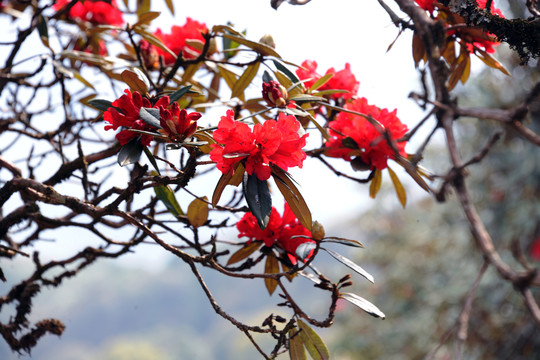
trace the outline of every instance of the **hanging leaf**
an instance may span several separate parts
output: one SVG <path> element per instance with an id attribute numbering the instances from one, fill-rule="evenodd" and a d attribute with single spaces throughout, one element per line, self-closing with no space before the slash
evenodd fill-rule
<path id="1" fill-rule="evenodd" d="M 406 191 L 405 190 L 401 182 L 394 171 L 389 167 L 388 166 L 388 170 L 395 189 L 398 198 L 400 202 L 404 209 L 406 207 L 407 199 Z"/>
<path id="2" fill-rule="evenodd" d="M 282 72 L 290 79 L 292 83 L 296 83 L 300 82 L 300 81 L 297 76 L 293 73 L 285 66 L 279 61 L 278 61 L 274 59 L 273 62 L 277 70 L 281 71 Z"/>
<path id="3" fill-rule="evenodd" d="M 348 267 L 353 270 L 367 279 L 374 284 L 374 280 L 373 276 L 349 259 L 331 250 L 322 248 L 322 249 L 326 251 L 333 257 Z"/>
<path id="4" fill-rule="evenodd" d="M 466 81 L 467 81 L 470 75 L 471 65 L 471 61 L 470 56 L 467 56 L 466 59 L 466 63 L 465 68 L 461 76 L 460 80 L 464 85 Z"/>
<path id="5" fill-rule="evenodd" d="M 414 167 L 410 161 L 401 156 L 396 156 L 395 161 L 405 169 L 410 176 L 414 179 L 416 183 L 422 187 L 423 189 L 429 193 L 431 190 L 427 184 L 422 178 L 420 175 L 423 174 L 419 171 L 422 169 Z"/>
<path id="6" fill-rule="evenodd" d="M 258 53 L 264 56 L 272 56 L 278 58 L 282 57 L 271 47 L 267 45 L 249 40 L 242 36 L 235 35 L 233 34 L 225 33 L 221 36 L 236 42 L 254 50 Z"/>
<path id="7" fill-rule="evenodd" d="M 369 194 L 371 198 L 375 198 L 381 187 L 382 181 L 382 173 L 379 169 L 375 169 L 374 176 L 370 183 Z"/>
<path id="8" fill-rule="evenodd" d="M 140 141 L 140 137 L 136 137 L 131 140 L 121 148 L 118 154 L 117 162 L 121 166 L 123 166 L 135 163 L 139 160 L 142 153 L 144 147 Z"/>
<path id="9" fill-rule="evenodd" d="M 163 185 L 161 186 L 155 186 L 154 189 L 156 196 L 166 207 L 170 213 L 177 217 L 185 215 L 178 202 L 176 198 L 175 194 L 172 190 L 169 185 Z M 145 152 L 147 155 L 150 153 L 145 146 Z M 151 175 L 158 175 L 158 172 L 153 171 Z"/>
<path id="10" fill-rule="evenodd" d="M 139 16 L 144 13 L 149 12 L 151 7 L 151 0 L 137 0 L 137 11 L 136 11 Z"/>
<path id="11" fill-rule="evenodd" d="M 107 100 L 101 99 L 92 99 L 87 102 L 88 105 L 95 108 L 96 109 L 105 112 L 103 111 L 107 111 L 109 108 L 113 107 L 112 102 Z"/>
<path id="12" fill-rule="evenodd" d="M 230 171 L 227 173 L 222 175 L 219 180 L 214 191 L 212 198 L 212 206 L 215 207 L 218 203 L 225 188 L 229 183 L 232 177 L 232 172 Z"/>
<path id="13" fill-rule="evenodd" d="M 42 42 L 48 49 L 49 47 L 49 40 L 48 27 L 47 20 L 43 15 L 39 15 L 38 20 L 37 27 L 39 35 Z"/>
<path id="14" fill-rule="evenodd" d="M 257 220 L 258 224 L 261 229 L 265 229 L 268 224 L 272 207 L 272 201 L 267 182 L 266 180 L 259 180 L 255 174 L 249 175 L 246 173 L 244 176 L 243 187 L 244 195 L 250 210 Z"/>
<path id="15" fill-rule="evenodd" d="M 248 66 L 244 72 L 236 82 L 233 87 L 232 90 L 231 98 L 238 97 L 244 93 L 244 91 L 249 85 L 257 74 L 261 62 L 257 62 L 249 66 Z"/>
<path id="16" fill-rule="evenodd" d="M 169 54 L 175 59 L 177 58 L 177 54 L 176 54 L 171 50 L 158 38 L 152 34 L 140 27 L 136 27 L 138 28 L 134 28 L 134 31 L 140 35 L 147 41 L 151 44 L 155 46 L 156 46 Z"/>
<path id="17" fill-rule="evenodd" d="M 175 13 L 173 0 L 165 0 L 167 6 L 171 14 L 174 16 Z"/>
<path id="18" fill-rule="evenodd" d="M 416 68 L 417 67 L 420 61 L 424 58 L 425 54 L 425 49 L 422 40 L 419 35 L 415 33 L 413 37 L 412 47 L 413 57 L 415 64 Z"/>
<path id="19" fill-rule="evenodd" d="M 238 162 L 235 166 L 234 170 L 234 174 L 230 180 L 228 184 L 237 187 L 242 183 L 244 176 L 245 169 L 242 163 L 243 162 Z"/>
<path id="20" fill-rule="evenodd" d="M 265 274 L 272 274 L 279 273 L 279 262 L 272 253 L 267 255 L 266 259 L 265 268 Z M 270 295 L 272 295 L 276 288 L 278 284 L 277 280 L 270 278 L 265 278 L 264 281 L 265 281 L 265 285 Z"/>
<path id="21" fill-rule="evenodd" d="M 312 225 L 312 218 L 311 213 L 304 199 L 286 172 L 280 168 L 272 164 L 271 165 L 272 175 L 278 188 L 283 195 L 286 201 L 295 215 L 305 228 L 311 231 Z"/>
<path id="22" fill-rule="evenodd" d="M 251 243 L 247 244 L 240 249 L 234 253 L 232 254 L 227 263 L 227 265 L 230 265 L 236 263 L 245 259 L 248 257 L 258 249 L 261 247 L 262 243 L 261 241 L 252 241 Z"/>
<path id="23" fill-rule="evenodd" d="M 506 75 L 511 76 L 511 75 L 505 67 L 498 61 L 495 58 L 485 51 L 481 49 L 477 48 L 475 48 L 475 55 L 484 62 L 488 66 L 499 70 Z"/>
<path id="24" fill-rule="evenodd" d="M 144 76 L 141 71 L 137 69 L 138 73 L 134 71 L 128 70 L 124 70 L 121 74 L 123 81 L 129 86 L 132 91 L 136 91 L 144 95 L 148 92 L 149 85 L 147 80 Z"/>
<path id="25" fill-rule="evenodd" d="M 138 21 L 134 24 L 133 23 L 132 27 L 135 27 L 143 25 L 148 25 L 162 13 L 159 12 L 145 12 L 147 13 L 143 13 L 138 17 Z"/>
<path id="26" fill-rule="evenodd" d="M 348 246 L 355 247 L 364 248 L 363 244 L 361 242 L 354 240 L 337 237 L 326 237 L 321 240 L 321 242 L 329 242 L 342 244 Z"/>
<path id="27" fill-rule="evenodd" d="M 139 117 L 146 123 L 150 125 L 159 129 L 161 129 L 162 128 L 160 124 L 160 110 L 155 108 L 149 108 L 141 107 L 139 111 Z"/>
<path id="28" fill-rule="evenodd" d="M 300 330 L 299 335 L 305 347 L 308 351 L 313 360 L 326 360 L 330 359 L 329 351 L 324 343 L 317 333 L 302 320 L 298 319 L 297 323 Z"/>
<path id="29" fill-rule="evenodd" d="M 197 62 L 199 63 L 189 65 L 185 70 L 182 76 L 182 83 L 186 83 L 192 81 L 192 79 L 195 74 L 201 66 L 203 64 L 202 60 L 201 62 Z"/>
<path id="30" fill-rule="evenodd" d="M 236 74 L 235 74 L 231 71 L 225 67 L 221 65 L 218 65 L 218 69 L 221 75 L 230 89 L 232 90 L 234 87 L 236 82 L 237 82 L 236 78 Z"/>
<path id="31" fill-rule="evenodd" d="M 190 223 L 193 227 L 197 228 L 203 225 L 207 222 L 208 218 L 209 211 L 208 207 L 207 198 L 205 195 L 203 198 L 197 198 L 191 202 L 188 208 L 187 216 Z"/>
<path id="32" fill-rule="evenodd" d="M 307 360 L 306 356 L 305 349 L 297 328 L 290 329 L 288 334 L 289 336 L 289 354 L 290 360 Z"/>
<path id="33" fill-rule="evenodd" d="M 346 300 L 359 307 L 366 312 L 371 315 L 378 318 L 385 319 L 385 314 L 373 304 L 361 297 L 355 294 L 351 293 L 341 293 L 339 297 Z"/>

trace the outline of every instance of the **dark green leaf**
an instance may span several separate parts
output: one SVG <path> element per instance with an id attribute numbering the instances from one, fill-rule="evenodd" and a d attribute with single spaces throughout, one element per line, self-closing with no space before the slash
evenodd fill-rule
<path id="1" fill-rule="evenodd" d="M 277 69 L 287 75 L 294 85 L 294 83 L 296 83 L 300 82 L 300 81 L 297 76 L 293 73 L 286 67 L 280 62 L 276 60 L 273 60 L 273 62 Z"/>
<path id="2" fill-rule="evenodd" d="M 298 318 L 297 323 L 301 331 L 298 336 L 300 336 L 305 347 L 308 351 L 311 356 L 314 360 L 328 360 L 330 357 L 329 352 L 326 346 L 322 340 L 316 332 L 304 322 Z"/>
<path id="3" fill-rule="evenodd" d="M 160 110 L 155 108 L 147 108 L 141 107 L 139 113 L 139 117 L 146 123 L 150 125 L 159 129 L 161 129 L 162 128 L 160 124 Z"/>
<path id="4" fill-rule="evenodd" d="M 42 41 L 45 46 L 49 47 L 49 40 L 48 27 L 47 20 L 43 15 L 39 15 L 38 20 L 37 26 L 38 32 Z"/>
<path id="5" fill-rule="evenodd" d="M 107 100 L 101 99 L 93 99 L 87 102 L 88 105 L 97 109 L 101 111 L 106 111 L 109 109 L 107 108 L 113 107 L 112 102 Z"/>
<path id="6" fill-rule="evenodd" d="M 136 137 L 131 140 L 121 148 L 118 154 L 117 162 L 121 166 L 123 166 L 135 163 L 138 161 L 142 153 L 144 147 L 140 141 L 140 137 Z"/>
<path id="7" fill-rule="evenodd" d="M 266 180 L 259 180 L 255 174 L 249 175 L 246 173 L 244 176 L 243 187 L 244 195 L 251 213 L 254 215 L 261 229 L 265 229 L 268 224 L 272 207 L 272 201 L 267 182 Z"/>
<path id="8" fill-rule="evenodd" d="M 340 297 L 346 300 L 359 307 L 366 312 L 371 315 L 378 318 L 385 319 L 385 314 L 373 304 L 361 297 L 355 294 L 351 293 L 340 293 Z"/>
<path id="9" fill-rule="evenodd" d="M 353 262 L 347 258 L 331 250 L 322 248 L 322 249 L 326 251 L 332 256 L 339 261 L 350 268 L 351 269 L 363 276 L 371 282 L 374 283 L 374 277 L 358 265 Z"/>
<path id="10" fill-rule="evenodd" d="M 181 88 L 170 95 L 169 95 L 171 103 L 173 103 L 177 101 L 183 96 L 190 91 L 190 90 L 192 86 L 190 85 Z"/>
<path id="11" fill-rule="evenodd" d="M 177 217 L 184 214 L 184 213 L 179 204 L 176 198 L 174 193 L 170 187 L 171 186 L 165 185 L 167 186 L 157 186 L 153 188 L 157 197 L 166 207 L 170 213 Z"/>
<path id="12" fill-rule="evenodd" d="M 364 248 L 363 244 L 359 241 L 342 238 L 336 237 L 326 237 L 321 240 L 321 242 L 332 242 L 354 247 Z"/>
<path id="13" fill-rule="evenodd" d="M 342 139 L 342 143 L 346 148 L 355 149 L 359 149 L 359 147 L 355 140 L 353 138 L 349 137 L 346 137 Z"/>

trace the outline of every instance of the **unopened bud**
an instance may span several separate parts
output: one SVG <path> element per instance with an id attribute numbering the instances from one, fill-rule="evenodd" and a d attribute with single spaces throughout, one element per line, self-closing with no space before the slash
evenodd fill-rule
<path id="1" fill-rule="evenodd" d="M 275 42 L 273 38 L 270 34 L 265 34 L 259 41 L 259 43 L 266 45 L 275 49 Z"/>
<path id="2" fill-rule="evenodd" d="M 324 238 L 325 236 L 325 230 L 323 226 L 318 221 L 314 221 L 312 225 L 312 231 L 311 229 L 312 238 L 318 241 Z"/>
<path id="3" fill-rule="evenodd" d="M 263 87 L 262 94 L 264 99 L 269 106 L 282 108 L 286 107 L 288 94 L 286 89 L 280 84 L 276 81 L 271 80 L 269 83 L 263 83 Z"/>
<path id="4" fill-rule="evenodd" d="M 139 44 L 142 59 L 146 67 L 151 70 L 159 67 L 159 55 L 157 51 L 154 46 L 145 40 L 141 40 Z"/>

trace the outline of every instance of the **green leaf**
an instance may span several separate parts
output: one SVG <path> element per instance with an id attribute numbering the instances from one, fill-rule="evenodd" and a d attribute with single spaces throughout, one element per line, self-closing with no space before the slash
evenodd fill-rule
<path id="1" fill-rule="evenodd" d="M 300 82 L 300 81 L 297 76 L 293 73 L 286 67 L 280 62 L 276 60 L 273 60 L 273 62 L 277 69 L 282 72 L 290 79 L 293 84 L 296 83 Z"/>
<path id="2" fill-rule="evenodd" d="M 272 274 L 279 273 L 279 262 L 272 253 L 267 255 L 266 259 L 265 268 L 265 274 Z M 270 295 L 272 295 L 276 288 L 278 284 L 277 280 L 270 278 L 266 278 L 264 279 L 266 287 Z"/>
<path id="3" fill-rule="evenodd" d="M 318 89 L 327 83 L 334 75 L 333 73 L 329 73 L 320 78 L 311 86 L 310 91 L 312 92 Z"/>
<path id="4" fill-rule="evenodd" d="M 290 360 L 307 360 L 306 355 L 303 343 L 301 337 L 299 336 L 298 329 L 294 328 L 289 331 L 289 354 Z"/>
<path id="5" fill-rule="evenodd" d="M 388 166 L 388 170 L 395 189 L 398 198 L 400 202 L 404 209 L 406 207 L 407 199 L 406 191 L 405 190 L 401 182 L 394 171 L 389 167 Z"/>
<path id="6" fill-rule="evenodd" d="M 170 213 L 177 217 L 182 216 L 180 215 L 185 215 L 178 202 L 175 196 L 175 194 L 172 190 L 169 185 L 163 185 L 161 186 L 155 186 L 154 189 L 156 196 L 166 207 Z M 157 175 L 157 172 L 152 172 L 152 174 Z"/>
<path id="7" fill-rule="evenodd" d="M 286 201 L 295 215 L 305 228 L 311 231 L 312 225 L 312 218 L 311 213 L 303 197 L 286 172 L 277 166 L 271 164 L 272 175 L 278 188 L 283 195 Z"/>
<path id="8" fill-rule="evenodd" d="M 243 187 L 244 195 L 250 210 L 257 220 L 258 224 L 261 229 L 265 229 L 268 224 L 272 207 L 272 201 L 268 186 L 267 181 L 258 179 L 255 174 L 249 175 L 246 173 L 244 176 Z"/>
<path id="9" fill-rule="evenodd" d="M 206 196 L 201 199 L 197 198 L 192 201 L 188 207 L 188 211 L 187 213 L 188 219 L 190 223 L 193 227 L 197 228 L 203 225 L 207 222 L 209 212 L 207 200 Z"/>
<path id="10" fill-rule="evenodd" d="M 374 277 L 358 265 L 353 262 L 349 259 L 331 250 L 322 248 L 322 249 L 326 251 L 333 257 L 348 267 L 353 270 L 367 279 L 371 282 L 374 283 Z"/>
<path id="11" fill-rule="evenodd" d="M 245 37 L 232 34 L 225 33 L 220 36 L 230 39 L 229 40 L 235 41 L 245 46 L 254 50 L 260 54 L 264 56 L 273 56 L 277 58 L 281 58 L 281 56 L 270 46 L 246 39 Z"/>
<path id="12" fill-rule="evenodd" d="M 140 137 L 136 137 L 131 140 L 121 148 L 118 154 L 117 162 L 121 166 L 123 166 L 135 163 L 139 160 L 142 153 L 144 147 L 140 141 Z"/>
<path id="13" fill-rule="evenodd" d="M 169 94 L 170 102 L 172 103 L 177 101 L 183 96 L 187 93 L 191 91 L 190 90 L 192 87 L 192 85 L 190 85 L 181 88 L 170 95 Z"/>
<path id="14" fill-rule="evenodd" d="M 370 183 L 369 194 L 371 198 L 375 198 L 381 187 L 382 183 L 382 173 L 379 169 L 375 169 L 374 176 Z"/>
<path id="15" fill-rule="evenodd" d="M 257 62 L 249 66 L 235 83 L 232 90 L 231 98 L 240 97 L 244 92 L 244 91 L 249 85 L 257 74 L 261 62 Z"/>
<path id="16" fill-rule="evenodd" d="M 324 343 L 317 333 L 302 320 L 298 319 L 297 321 L 300 331 L 299 336 L 300 336 L 305 347 L 308 351 L 311 356 L 314 360 L 326 360 L 330 359 L 329 351 Z"/>
<path id="17" fill-rule="evenodd" d="M 39 15 L 38 20 L 37 27 L 40 38 L 42 42 L 45 46 L 49 48 L 49 40 L 48 27 L 47 20 L 43 15 Z"/>
<path id="18" fill-rule="evenodd" d="M 254 252 L 261 247 L 262 243 L 262 241 L 254 241 L 249 244 L 246 245 L 234 253 L 232 254 L 227 263 L 227 265 L 230 265 L 238 262 L 245 259 L 251 255 Z"/>
<path id="19" fill-rule="evenodd" d="M 105 112 L 103 111 L 107 111 L 109 108 L 113 107 L 112 102 L 107 100 L 101 99 L 92 99 L 87 102 L 88 105 L 95 108 L 96 109 Z"/>
<path id="20" fill-rule="evenodd" d="M 339 297 L 346 300 L 359 307 L 366 312 L 371 315 L 378 318 L 385 319 L 385 314 L 373 304 L 361 297 L 355 294 L 351 293 L 341 293 Z"/>
<path id="21" fill-rule="evenodd" d="M 160 124 L 160 110 L 155 108 L 149 108 L 141 107 L 139 111 L 139 117 L 146 123 L 159 129 L 161 129 L 162 128 Z"/>

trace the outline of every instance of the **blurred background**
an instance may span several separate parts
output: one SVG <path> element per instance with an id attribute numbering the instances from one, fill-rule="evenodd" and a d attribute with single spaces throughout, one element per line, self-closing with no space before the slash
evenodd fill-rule
<path id="1" fill-rule="evenodd" d="M 423 194 L 414 183 L 406 183 L 410 201 L 405 210 L 399 205 L 389 180 L 374 201 L 368 197 L 368 187 L 337 178 L 315 162 L 306 162 L 304 171 L 293 173 L 316 218 L 325 225 L 327 234 L 361 240 L 367 248 L 348 252 L 342 246 L 339 250 L 375 276 L 375 286 L 355 275 L 353 291 L 369 299 L 387 315 L 384 321 L 372 318 L 350 304 L 340 303 L 335 326 L 318 332 L 327 344 L 334 359 L 446 359 L 452 358 L 455 350 L 456 323 L 466 295 L 479 271 L 483 261 L 476 249 L 461 210 L 452 195 L 442 204 Z M 118 261 L 101 260 L 58 288 L 43 291 L 34 304 L 34 319 L 49 317 L 61 319 L 67 327 L 62 337 L 46 336 L 32 352 L 32 358 L 49 360 L 124 359 L 255 359 L 259 356 L 247 338 L 215 313 L 187 267 L 172 256 L 148 245 Z M 175 1 L 177 14 L 175 19 L 163 8 L 163 28 L 175 23 L 183 24 L 187 15 L 210 26 L 230 21 L 240 30 L 247 29 L 247 37 L 256 40 L 268 33 L 274 36 L 278 52 L 297 64 L 307 59 L 317 60 L 321 74 L 331 67 L 341 69 L 347 61 L 360 83 L 359 94 L 380 107 L 398 108 L 398 116 L 411 127 L 423 117 L 422 111 L 407 95 L 421 86 L 412 60 L 410 33 L 403 33 L 387 53 L 398 32 L 378 3 L 347 0 L 329 2 L 314 0 L 306 6 L 283 5 L 275 12 L 266 0 L 201 1 Z M 468 180 L 482 217 L 505 261 L 513 263 L 509 245 L 517 238 L 528 258 L 538 261 L 531 249 L 540 232 L 540 163 L 537 149 L 509 131 L 482 163 L 471 168 Z M 474 298 L 465 355 L 465 359 L 540 359 L 540 332 L 510 284 L 501 281 L 493 269 L 488 268 Z M 540 70 L 537 60 L 520 67 L 518 58 L 503 43 L 494 56 L 512 72 L 511 79 L 473 59 L 472 79 L 465 86 L 458 85 L 456 92 L 460 104 L 467 106 L 511 107 L 519 103 L 540 79 Z M 269 297 L 262 281 L 231 279 L 203 270 L 203 274 L 217 299 L 226 311 L 242 320 L 260 324 L 269 313 L 279 314 L 285 310 L 274 306 L 280 301 L 276 295 Z M 473 156 L 501 126 L 492 122 L 463 119 L 458 126 L 464 159 Z M 306 279 L 295 279 L 294 291 L 300 298 L 300 304 L 323 319 L 328 305 Z M 448 170 L 448 157 L 442 137 L 437 138 L 426 151 L 423 165 L 434 173 L 443 173 Z M 349 269 L 321 253 L 314 264 L 326 274 L 340 278 Z M 507 18 L 527 16 L 522 3 L 500 0 L 495 2 Z M 29 272 L 25 259 L 2 266 L 7 278 L 15 281 Z M 540 132 L 540 104 L 533 103 L 530 128 Z M 30 358 L 12 353 L 4 342 L 0 342 L 0 359 L 12 360 Z"/>

